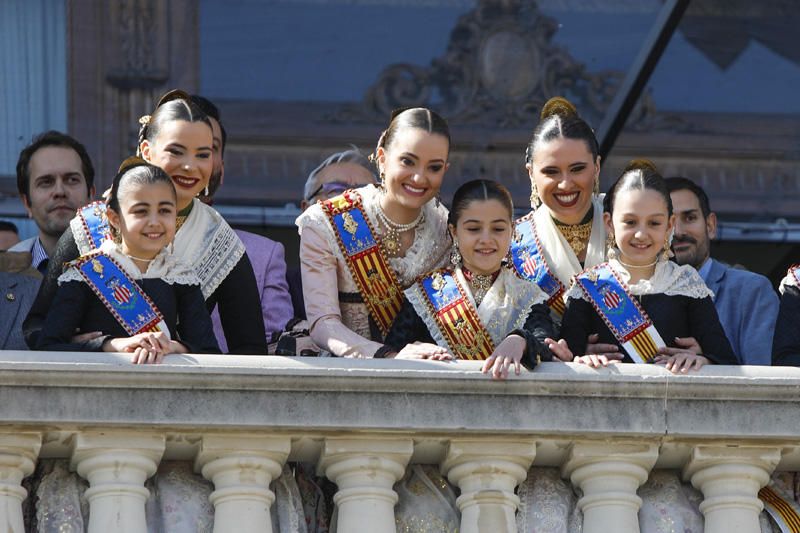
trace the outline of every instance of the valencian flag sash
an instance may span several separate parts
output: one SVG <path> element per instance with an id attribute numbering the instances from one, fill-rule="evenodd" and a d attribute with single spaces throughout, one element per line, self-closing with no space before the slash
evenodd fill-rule
<path id="1" fill-rule="evenodd" d="M 658 349 L 666 346 L 651 320 L 637 300 L 630 295 L 626 286 L 607 262 L 586 270 L 576 277 L 576 281 L 589 301 L 631 358 L 637 363 L 651 363 L 658 353 Z"/>
<path id="2" fill-rule="evenodd" d="M 491 337 L 482 323 L 473 304 L 452 272 L 442 269 L 421 277 L 417 282 L 425 298 L 425 303 L 428 310 L 448 344 L 452 353 L 461 359 L 478 360 L 485 360 L 493 353 L 494 347 Z"/>
<path id="3" fill-rule="evenodd" d="M 96 252 L 81 257 L 72 263 L 89 286 L 128 334 L 132 336 L 140 333 L 162 331 L 169 336 L 169 331 L 160 312 L 152 301 L 113 258 L 101 252 Z"/>
<path id="4" fill-rule="evenodd" d="M 403 297 L 401 288 L 384 254 L 380 240 L 373 229 L 363 209 L 361 196 L 353 190 L 348 190 L 340 196 L 321 202 L 322 208 L 329 220 L 349 270 L 370 313 L 383 335 L 387 334 L 402 305 Z"/>
<path id="5" fill-rule="evenodd" d="M 559 316 L 563 316 L 565 309 L 563 298 L 565 287 L 553 273 L 547 264 L 531 213 L 517 222 L 515 230 L 517 236 L 512 240 L 511 253 L 514 269 L 518 276 L 530 282 L 536 283 L 548 296 L 547 306 Z"/>
<path id="6" fill-rule="evenodd" d="M 92 249 L 99 248 L 103 241 L 110 238 L 110 229 L 106 214 L 107 207 L 105 202 L 99 201 L 95 201 L 79 209 L 77 215 L 79 218 L 89 246 L 89 250 L 80 250 L 83 254 Z"/>
<path id="7" fill-rule="evenodd" d="M 767 485 L 760 490 L 758 495 L 767 511 L 778 525 L 783 533 L 800 533 L 800 508 L 796 502 L 777 488 L 771 485 Z"/>

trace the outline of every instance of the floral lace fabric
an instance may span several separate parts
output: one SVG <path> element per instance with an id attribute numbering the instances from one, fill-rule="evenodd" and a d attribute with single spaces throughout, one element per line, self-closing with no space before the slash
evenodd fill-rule
<path id="1" fill-rule="evenodd" d="M 569 481 L 561 478 L 559 469 L 555 468 L 534 467 L 529 470 L 528 477 L 518 488 L 517 494 L 520 499 L 520 505 L 516 517 L 517 529 L 518 533 L 580 533 L 582 529 L 582 516 L 576 505 L 577 497 Z"/>
<path id="2" fill-rule="evenodd" d="M 399 497 L 395 510 L 396 529 L 398 533 L 458 533 L 460 524 L 460 514 L 456 505 L 456 496 L 452 487 L 443 477 L 440 473 L 438 467 L 427 465 L 412 465 L 406 470 L 406 474 L 394 487 Z"/>
<path id="3" fill-rule="evenodd" d="M 608 263 L 626 285 L 632 295 L 637 296 L 656 294 L 665 294 L 669 296 L 686 296 L 692 298 L 700 299 L 713 296 L 713 292 L 709 289 L 695 269 L 689 265 L 679 265 L 670 261 L 659 261 L 651 278 L 641 280 L 634 284 L 629 284 L 630 274 L 620 262 L 611 258 Z M 573 283 L 564 298 L 570 298 L 588 300 L 582 289 L 577 283 Z"/>

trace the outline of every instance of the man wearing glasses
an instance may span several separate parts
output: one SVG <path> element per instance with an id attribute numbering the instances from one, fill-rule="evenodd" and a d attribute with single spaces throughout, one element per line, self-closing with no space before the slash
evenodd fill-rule
<path id="1" fill-rule="evenodd" d="M 332 154 L 310 173 L 304 187 L 304 194 L 300 206 L 302 211 L 318 201 L 328 199 L 338 195 L 348 189 L 356 188 L 377 182 L 374 165 L 354 146 L 350 149 Z M 295 317 L 306 319 L 303 296 L 300 270 L 298 266 L 287 270 L 287 280 L 294 310 Z"/>

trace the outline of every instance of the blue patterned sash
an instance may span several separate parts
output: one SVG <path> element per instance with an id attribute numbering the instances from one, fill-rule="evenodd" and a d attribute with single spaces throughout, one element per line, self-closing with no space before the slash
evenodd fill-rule
<path id="1" fill-rule="evenodd" d="M 586 270 L 576 277 L 576 281 L 586 297 L 604 321 L 623 348 L 636 363 L 651 363 L 658 353 L 658 350 L 666 345 L 647 314 L 636 299 L 632 297 L 626 286 L 607 262 Z"/>
<path id="2" fill-rule="evenodd" d="M 547 306 L 559 316 L 563 316 L 565 308 L 563 297 L 565 290 L 564 286 L 551 270 L 546 261 L 542 246 L 538 236 L 532 213 L 517 221 L 515 231 L 517 236 L 512 240 L 511 253 L 514 270 L 518 276 L 530 282 L 536 283 L 548 296 Z"/>

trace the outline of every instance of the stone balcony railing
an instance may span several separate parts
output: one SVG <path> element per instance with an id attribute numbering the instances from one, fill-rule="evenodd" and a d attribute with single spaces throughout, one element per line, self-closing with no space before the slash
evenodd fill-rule
<path id="1" fill-rule="evenodd" d="M 89 482 L 90 532 L 145 532 L 145 482 L 162 460 L 192 460 L 197 471 L 214 483 L 215 532 L 270 532 L 269 507 L 275 499 L 268 486 L 286 461 L 315 462 L 319 471 L 337 484 L 338 532 L 391 532 L 395 531 L 393 486 L 409 463 L 435 464 L 460 489 L 461 533 L 515 532 L 516 488 L 532 465 L 555 466 L 580 490 L 584 533 L 637 532 L 638 489 L 654 468 L 676 469 L 702 493 L 706 533 L 758 532 L 761 503 L 756 495 L 774 470 L 800 471 L 800 369 L 749 367 L 709 367 L 691 375 L 675 376 L 656 366 L 619 365 L 599 370 L 571 364 L 548 363 L 505 382 L 493 382 L 479 372 L 478 363 L 228 356 L 169 356 L 161 366 L 131 366 L 123 355 L 0 351 L 0 531 L 23 532 L 21 504 L 26 495 L 20 481 L 32 472 L 38 458 L 69 458 L 71 467 Z"/>

